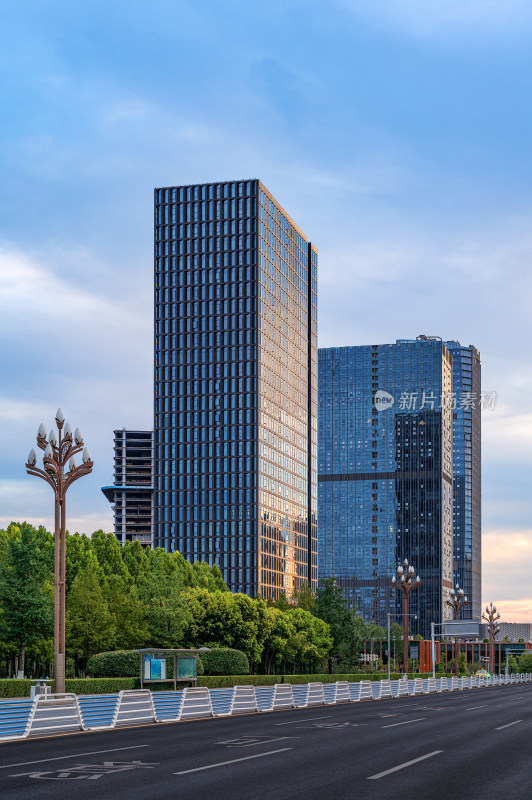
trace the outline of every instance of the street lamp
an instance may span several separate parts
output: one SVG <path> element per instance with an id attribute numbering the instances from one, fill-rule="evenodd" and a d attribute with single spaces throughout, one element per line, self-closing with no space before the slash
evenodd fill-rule
<path id="1" fill-rule="evenodd" d="M 500 614 L 494 605 L 490 601 L 490 605 L 485 607 L 485 613 L 482 614 L 482 619 L 488 623 L 488 629 L 490 649 L 490 658 L 491 674 L 495 674 L 495 638 L 500 631 L 498 621 L 500 618 Z"/>
<path id="2" fill-rule="evenodd" d="M 63 694 L 65 690 L 65 638 L 66 564 L 66 524 L 65 501 L 67 489 L 75 480 L 92 472 L 93 464 L 89 451 L 84 445 L 83 438 L 78 427 L 72 435 L 71 427 L 65 420 L 62 410 L 58 409 L 55 420 L 59 435 L 52 429 L 48 437 L 45 426 L 41 423 L 36 437 L 38 447 L 44 451 L 43 460 L 43 469 L 36 466 L 37 456 L 34 449 L 30 451 L 26 465 L 27 473 L 41 478 L 49 484 L 54 492 L 55 504 L 55 548 L 54 571 L 54 665 L 55 691 Z M 82 451 L 82 462 L 79 466 L 74 457 Z M 68 463 L 68 471 L 64 470 Z"/>
<path id="3" fill-rule="evenodd" d="M 448 597 L 445 602 L 447 606 L 453 608 L 454 618 L 457 621 L 460 617 L 461 609 L 468 604 L 468 599 L 463 590 L 457 583 L 455 589 L 451 589 Z M 459 638 L 455 636 L 455 674 L 458 679 L 459 676 L 459 665 L 460 645 Z"/>
<path id="4" fill-rule="evenodd" d="M 414 566 L 409 565 L 408 559 L 405 559 L 403 565 L 399 565 L 397 569 L 397 576 L 393 576 L 391 581 L 393 586 L 399 589 L 403 594 L 403 627 L 404 649 L 403 657 L 404 667 L 404 672 L 408 675 L 408 619 L 409 597 L 410 591 L 420 585 L 420 576 L 414 578 L 415 572 Z"/>

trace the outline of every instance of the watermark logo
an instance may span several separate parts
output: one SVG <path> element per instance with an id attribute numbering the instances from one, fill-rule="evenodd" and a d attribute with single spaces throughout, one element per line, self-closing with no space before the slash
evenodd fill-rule
<path id="1" fill-rule="evenodd" d="M 439 394 L 429 390 L 402 392 L 399 397 L 397 407 L 399 411 L 437 410 L 450 409 L 454 411 L 470 411 L 474 409 L 487 410 L 493 410 L 497 407 L 498 393 L 494 391 L 468 392 L 444 392 Z"/>
<path id="2" fill-rule="evenodd" d="M 396 407 L 397 411 L 413 411 L 450 409 L 454 411 L 470 411 L 474 409 L 487 410 L 496 410 L 498 399 L 498 392 L 492 391 L 470 392 L 466 391 L 458 393 L 453 391 L 449 392 L 438 393 L 428 390 L 401 392 L 398 398 Z M 389 393 L 383 390 L 376 390 L 374 397 L 374 404 L 377 411 L 386 411 L 394 405 L 394 397 Z"/>
<path id="3" fill-rule="evenodd" d="M 392 407 L 394 403 L 394 397 L 386 391 L 382 390 L 378 390 L 375 394 L 374 400 L 375 408 L 379 411 L 384 411 Z"/>

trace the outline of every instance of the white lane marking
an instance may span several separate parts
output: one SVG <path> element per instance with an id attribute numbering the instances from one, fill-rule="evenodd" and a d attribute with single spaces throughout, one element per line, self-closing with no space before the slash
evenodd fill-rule
<path id="1" fill-rule="evenodd" d="M 367 778 L 369 780 L 374 780 L 379 779 L 397 771 L 401 770 L 419 762 L 444 752 L 443 750 L 437 750 L 412 760 L 404 763 L 392 768 L 382 772 L 374 775 Z"/>
<path id="2" fill-rule="evenodd" d="M 390 724 L 383 726 L 380 727 L 384 728 L 389 728 L 407 724 L 410 724 L 419 721 L 425 720 L 427 718 L 417 718 L 415 719 L 409 720 L 401 722 Z"/>
<path id="3" fill-rule="evenodd" d="M 487 704 L 483 705 L 481 705 L 479 706 L 466 708 L 465 710 L 474 710 L 482 708 L 487 707 Z"/>
<path id="4" fill-rule="evenodd" d="M 495 730 L 501 730 L 519 723 L 523 721 L 524 720 L 517 720 L 499 727 L 495 728 Z"/>
<path id="5" fill-rule="evenodd" d="M 254 746 L 288 739 L 301 738 L 298 736 L 281 736 L 277 737 L 259 736 L 244 736 L 239 738 L 217 742 L 216 744 L 222 744 L 231 747 L 243 747 Z"/>
<path id="6" fill-rule="evenodd" d="M 203 766 L 174 773 L 176 775 L 182 775 L 200 771 L 210 769 L 227 765 L 252 759 L 259 758 L 291 750 L 292 748 L 284 748 L 276 750 L 252 755 L 231 760 Z"/>
<path id="7" fill-rule="evenodd" d="M 61 761 L 68 758 L 82 758 L 89 755 L 97 754 L 142 748 L 150 746 L 146 744 L 141 745 L 130 746 L 115 748 L 104 750 L 86 752 L 69 755 L 24 762 L 20 762 L 11 764 L 1 765 L 0 769 L 3 769 L 34 764 L 60 760 Z"/>
<path id="8" fill-rule="evenodd" d="M 303 721 L 319 720 L 329 718 L 335 715 L 322 715 L 322 716 L 310 718 L 303 717 L 298 719 L 298 720 L 280 723 L 276 723 L 275 726 L 279 726 L 295 724 L 299 723 Z"/>

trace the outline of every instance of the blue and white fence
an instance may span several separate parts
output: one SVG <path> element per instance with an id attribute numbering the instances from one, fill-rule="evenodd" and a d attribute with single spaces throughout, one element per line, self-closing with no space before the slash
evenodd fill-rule
<path id="1" fill-rule="evenodd" d="M 180 691 L 151 692 L 147 689 L 122 691 L 117 694 L 78 697 L 72 693 L 37 695 L 34 700 L 0 701 L 0 742 L 21 739 L 45 733 L 99 730 L 140 724 L 173 722 L 297 708 L 306 708 L 341 703 L 370 701 L 408 696 L 532 682 L 532 674 L 514 674 L 510 676 L 496 676 L 489 678 L 473 677 L 402 680 L 362 681 L 356 683 L 340 682 L 328 684 L 316 683 L 293 685 L 288 683 L 271 686 L 236 686 L 230 689 L 186 688 Z"/>

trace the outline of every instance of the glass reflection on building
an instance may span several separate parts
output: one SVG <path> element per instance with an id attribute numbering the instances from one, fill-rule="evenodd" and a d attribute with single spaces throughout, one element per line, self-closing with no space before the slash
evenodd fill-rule
<path id="1" fill-rule="evenodd" d="M 284 592 L 287 596 L 307 582 L 317 585 L 317 250 L 259 180 L 156 188 L 155 202 L 155 543 L 167 549 L 178 550 L 191 562 L 199 559 L 218 564 L 230 589 L 275 598 Z"/>
<path id="2" fill-rule="evenodd" d="M 453 480 L 452 409 L 445 399 L 452 393 L 452 357 L 440 340 L 416 340 L 384 345 L 319 349 L 319 578 L 334 577 L 344 589 L 351 605 L 355 605 L 366 620 L 386 625 L 388 611 L 399 620 L 400 596 L 390 585 L 398 563 L 407 557 L 422 579 L 420 587 L 410 595 L 410 612 L 419 618 L 410 620 L 410 631 L 430 635 L 430 622 L 439 622 L 450 615 L 444 603 L 453 582 L 452 484 Z"/>

